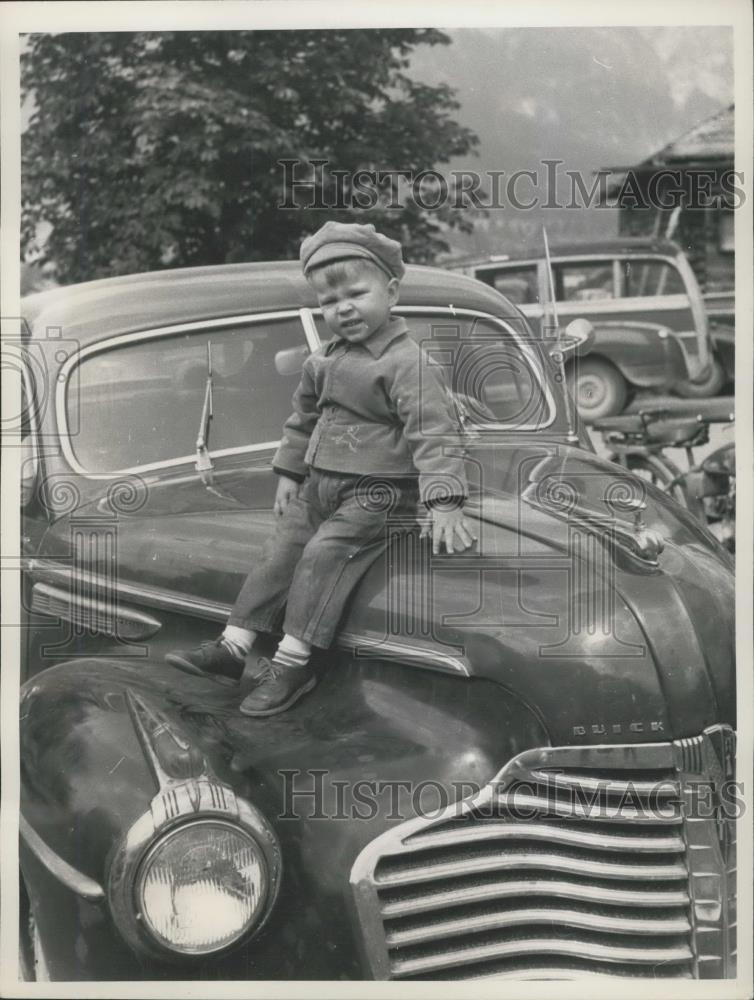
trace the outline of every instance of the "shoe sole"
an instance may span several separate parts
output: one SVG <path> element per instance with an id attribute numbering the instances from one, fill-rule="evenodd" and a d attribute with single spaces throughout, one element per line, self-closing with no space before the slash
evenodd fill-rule
<path id="1" fill-rule="evenodd" d="M 204 671 L 190 662 L 174 654 L 166 654 L 164 658 L 168 664 L 194 676 L 199 676 L 223 685 L 230 686 L 237 686 L 240 680 L 235 680 L 220 674 L 214 674 Z"/>
<path id="2" fill-rule="evenodd" d="M 250 717 L 265 717 L 275 715 L 285 711 L 304 695 L 310 691 L 316 686 L 317 677 L 313 677 L 292 694 L 287 701 L 280 705 L 270 709 L 258 710 L 250 710 L 244 709 L 242 701 L 239 711 L 243 714 Z"/>

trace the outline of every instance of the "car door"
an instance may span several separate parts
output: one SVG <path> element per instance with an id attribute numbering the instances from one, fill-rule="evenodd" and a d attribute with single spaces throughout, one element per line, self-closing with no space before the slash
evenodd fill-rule
<path id="1" fill-rule="evenodd" d="M 87 347 L 61 371 L 58 406 L 61 451 L 80 498 L 73 509 L 54 519 L 39 547 L 32 576 L 32 607 L 46 625 L 35 629 L 29 654 L 31 671 L 74 656 L 160 657 L 177 644 L 193 644 L 218 633 L 252 560 L 273 529 L 276 478 L 271 466 L 304 359 L 310 350 L 299 312 L 292 311 L 187 324 L 124 335 Z M 207 452 L 197 456 L 197 440 L 207 436 Z M 211 400 L 207 392 L 209 358 L 212 369 Z M 75 380 L 76 392 L 65 391 Z"/>

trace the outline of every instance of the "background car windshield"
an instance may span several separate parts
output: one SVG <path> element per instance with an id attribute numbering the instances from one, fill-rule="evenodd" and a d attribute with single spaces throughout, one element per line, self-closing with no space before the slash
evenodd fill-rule
<path id="1" fill-rule="evenodd" d="M 596 262 L 583 262 L 571 264 L 558 264 L 554 266 L 554 272 L 557 300 L 564 301 L 585 302 L 603 299 L 613 299 L 615 295 L 612 260 Z"/>
<path id="2" fill-rule="evenodd" d="M 540 302 L 536 264 L 527 266 L 499 269 L 480 269 L 477 273 L 476 277 L 503 294 L 515 305 L 536 304 Z"/>
<path id="3" fill-rule="evenodd" d="M 213 416 L 210 445 L 211 451 L 278 442 L 285 419 L 290 415 L 291 398 L 301 375 L 290 366 L 290 353 L 300 349 L 302 363 L 306 353 L 304 334 L 297 317 L 288 320 L 188 333 L 127 343 L 85 358 L 69 378 L 66 396 L 66 412 L 72 450 L 79 464 L 91 472 L 100 473 L 128 469 L 194 455 L 199 430 L 207 376 L 207 343 L 211 344 L 213 371 Z M 287 364 L 275 364 L 284 351 Z"/>
<path id="4" fill-rule="evenodd" d="M 665 261 L 651 260 L 626 260 L 623 264 L 625 295 L 631 297 L 684 294 L 686 290 L 683 279 L 675 267 Z"/>

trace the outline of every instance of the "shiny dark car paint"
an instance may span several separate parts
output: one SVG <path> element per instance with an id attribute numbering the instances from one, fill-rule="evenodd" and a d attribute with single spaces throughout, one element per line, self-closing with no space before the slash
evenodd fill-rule
<path id="1" fill-rule="evenodd" d="M 377 815 L 350 819 L 286 818 L 286 772 L 299 772 L 306 789 L 322 771 L 324 802 L 333 804 L 338 781 L 436 782 L 453 798 L 462 782 L 482 786 L 514 755 L 538 745 L 636 744 L 695 735 L 714 722 L 735 723 L 732 632 L 733 582 L 729 558 L 695 520 L 647 485 L 643 520 L 666 544 L 656 566 L 640 559 L 608 533 L 612 516 L 631 526 L 632 517 L 605 504 L 612 484 L 628 486 L 625 472 L 598 458 L 580 433 L 572 434 L 556 382 L 557 417 L 544 432 L 479 432 L 468 440 L 467 461 L 472 493 L 467 514 L 478 523 L 479 545 L 466 555 L 436 557 L 413 535 L 374 562 L 352 597 L 336 647 L 317 653 L 318 687 L 289 712 L 265 721 L 240 716 L 238 691 L 180 673 L 162 662 L 164 651 L 212 636 L 219 630 L 255 550 L 270 533 L 275 479 L 267 453 L 226 456 L 216 463 L 215 493 L 207 490 L 190 464 L 125 478 L 130 492 L 112 492 L 112 480 L 73 475 L 59 450 L 42 449 L 38 490 L 24 512 L 26 608 L 35 584 L 71 596 L 75 579 L 84 580 L 83 598 L 96 600 L 115 586 L 120 611 L 145 613 L 157 623 L 156 633 L 132 643 L 32 611 L 25 635 L 29 679 L 22 693 L 23 815 L 51 850 L 83 874 L 104 885 L 113 844 L 148 807 L 156 789 L 125 704 L 125 691 L 136 691 L 171 720 L 224 781 L 257 806 L 274 826 L 285 858 L 282 892 L 269 923 L 256 939 L 217 960 L 145 963 L 121 942 L 105 902 L 87 902 L 59 884 L 27 849 L 21 850 L 24 875 L 54 979 L 360 979 L 364 974 L 350 910 L 349 871 L 360 850 L 399 818 L 383 807 Z M 294 265 L 242 266 L 119 279 L 34 298 L 27 316 L 53 378 L 56 346 L 46 328 L 64 323 L 65 336 L 85 347 L 107 336 L 175 323 L 314 304 Z M 402 303 L 488 311 L 525 330 L 524 320 L 500 295 L 466 279 L 427 269 L 412 269 L 402 291 Z M 565 508 L 556 491 L 534 503 L 521 497 L 536 468 L 540 481 L 568 488 Z M 591 608 L 590 594 L 614 595 L 609 629 Z M 53 440 L 59 429 L 53 405 L 42 414 L 41 439 Z M 386 639 L 400 645 L 391 655 L 358 645 Z M 574 594 L 585 616 L 580 630 L 570 629 Z M 585 539 L 597 537 L 605 557 L 597 561 Z M 415 601 L 430 579 L 432 600 Z M 76 488 L 73 505 L 62 484 Z"/>

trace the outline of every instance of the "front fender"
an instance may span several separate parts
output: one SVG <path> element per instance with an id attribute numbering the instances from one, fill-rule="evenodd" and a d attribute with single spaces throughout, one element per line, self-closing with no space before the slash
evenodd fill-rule
<path id="1" fill-rule="evenodd" d="M 87 878 L 105 887 L 114 844 L 149 811 L 156 790 L 154 774 L 128 706 L 134 695 L 179 738 L 171 767 L 191 773 L 202 757 L 226 788 L 258 808 L 274 828 L 281 845 L 284 871 L 280 897 L 264 930 L 234 952 L 204 962 L 208 975 L 231 979 L 336 978 L 359 979 L 365 975 L 347 909 L 350 869 L 363 847 L 392 824 L 405 820 L 415 808 L 433 809 L 432 792 L 439 787 L 463 796 L 486 784 L 506 761 L 528 747 L 547 745 L 547 735 L 538 719 L 511 695 L 490 681 L 453 677 L 394 663 L 378 663 L 348 656 L 328 665 L 316 689 L 291 711 L 267 720 L 248 719 L 238 712 L 239 692 L 202 678 L 184 675 L 162 663 L 89 659 L 62 664 L 36 676 L 23 690 L 21 731 L 23 768 L 22 813 L 49 851 Z M 26 844 L 24 870 L 31 898 L 56 955 L 55 978 L 154 978 L 160 962 L 135 958 L 110 918 L 107 899 L 86 900 L 54 877 L 54 871 Z M 195 962 L 169 968 L 170 978 L 197 978 Z M 379 781 L 392 788 L 407 783 L 406 795 L 368 794 Z M 282 774 L 298 779 L 298 798 L 292 797 Z M 76 932 L 58 935 L 59 914 Z M 411 793 L 423 785 L 429 797 L 416 799 Z M 365 783 L 361 799 L 353 792 L 358 782 Z M 319 798 L 308 792 L 320 780 Z"/>

